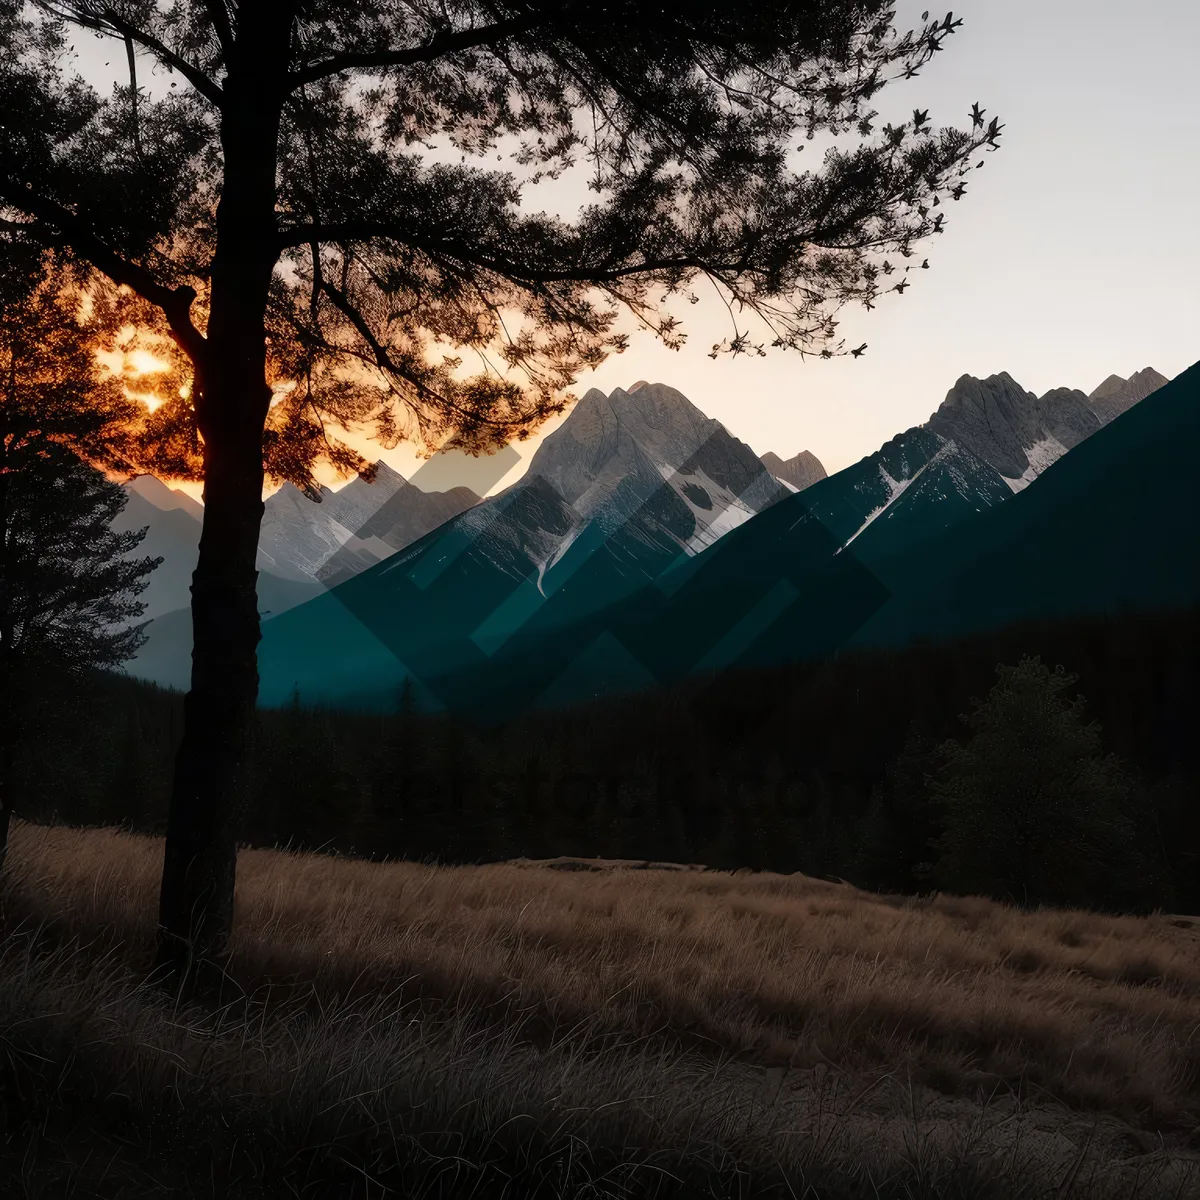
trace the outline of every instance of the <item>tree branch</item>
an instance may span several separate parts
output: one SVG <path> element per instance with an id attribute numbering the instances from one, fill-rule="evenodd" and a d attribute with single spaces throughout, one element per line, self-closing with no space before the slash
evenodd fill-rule
<path id="1" fill-rule="evenodd" d="M 376 365 L 384 371 L 405 380 L 424 397 L 450 411 L 462 414 L 462 408 L 447 397 L 433 390 L 392 357 L 387 348 L 375 336 L 366 320 L 341 289 L 326 281 L 322 287 L 323 291 L 350 322 L 369 347 Z M 475 415 L 473 419 L 484 425 L 500 428 L 505 426 L 504 422 Z"/>
<path id="2" fill-rule="evenodd" d="M 505 20 L 477 28 L 434 34 L 428 42 L 416 47 L 359 53 L 349 52 L 340 53 L 291 73 L 287 81 L 288 91 L 344 70 L 372 70 L 430 62 L 448 53 L 490 45 L 510 37 L 527 32 L 544 23 L 545 19 L 526 17 Z"/>
<path id="3" fill-rule="evenodd" d="M 139 126 L 138 103 L 138 91 L 136 73 L 136 58 L 133 39 L 128 33 L 124 39 L 126 47 L 130 78 L 133 139 L 135 152 L 140 164 L 143 157 Z"/>
<path id="4" fill-rule="evenodd" d="M 131 39 L 152 52 L 164 63 L 183 74 L 197 91 L 219 109 L 223 104 L 224 96 L 222 89 L 202 71 L 172 51 L 162 42 L 123 19 L 113 9 L 105 9 L 102 17 L 125 38 Z"/>
<path id="5" fill-rule="evenodd" d="M 206 340 L 191 320 L 190 307 L 196 296 L 195 290 L 189 286 L 171 287 L 159 282 L 147 268 L 124 259 L 94 233 L 72 212 L 54 201 L 4 179 L 0 179 L 0 199 L 35 219 L 35 224 L 19 226 L 38 240 L 50 244 L 63 244 L 117 283 L 129 287 L 162 310 L 176 340 L 197 367 L 202 367 L 206 352 Z"/>
<path id="6" fill-rule="evenodd" d="M 196 90 L 218 108 L 223 105 L 224 96 L 221 88 L 202 71 L 174 52 L 158 39 L 122 18 L 114 9 L 107 8 L 97 12 L 90 12 L 76 5 L 67 5 L 65 9 L 45 0 L 38 0 L 40 7 L 73 24 L 93 30 L 104 35 L 129 39 L 155 54 L 163 63 L 180 72 Z"/>

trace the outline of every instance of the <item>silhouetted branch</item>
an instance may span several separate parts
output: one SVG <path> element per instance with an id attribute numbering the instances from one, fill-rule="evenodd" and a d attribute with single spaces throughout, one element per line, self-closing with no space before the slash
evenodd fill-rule
<path id="1" fill-rule="evenodd" d="M 346 52 L 338 54 L 291 73 L 287 81 L 288 91 L 344 70 L 368 71 L 430 62 L 447 54 L 490 45 L 546 24 L 545 19 L 526 18 L 515 18 L 476 28 L 436 34 L 426 43 L 416 47 L 359 53 Z"/>
<path id="2" fill-rule="evenodd" d="M 0 179 L 0 197 L 8 204 L 34 218 L 36 223 L 19 226 L 22 230 L 45 244 L 66 246 L 118 284 L 127 286 L 162 310 L 179 345 L 198 366 L 204 360 L 206 341 L 192 321 L 189 313 L 197 292 L 190 286 L 171 287 L 158 281 L 148 269 L 119 255 L 68 209 L 28 188 L 22 188 L 7 180 Z"/>
<path id="3" fill-rule="evenodd" d="M 112 8 L 94 9 L 89 6 L 53 4 L 45 0 L 35 0 L 41 8 L 71 22 L 107 36 L 117 36 L 128 39 L 149 50 L 164 64 L 180 72 L 196 90 L 219 109 L 225 100 L 222 89 L 201 70 L 170 49 L 160 40 L 125 19 Z"/>

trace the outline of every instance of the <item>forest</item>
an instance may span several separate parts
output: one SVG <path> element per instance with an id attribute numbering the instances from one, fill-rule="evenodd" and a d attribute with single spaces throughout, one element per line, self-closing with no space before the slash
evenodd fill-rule
<path id="1" fill-rule="evenodd" d="M 1188 611 L 1087 617 L 1012 627 L 960 642 L 845 655 L 828 662 L 728 673 L 660 692 L 608 698 L 573 710 L 527 714 L 490 728 L 419 713 L 400 696 L 395 715 L 357 714 L 291 706 L 257 713 L 253 780 L 242 822 L 244 845 L 295 847 L 370 858 L 460 863 L 568 856 L 696 863 L 714 868 L 801 872 L 878 890 L 988 892 L 1008 901 L 1068 903 L 1111 910 L 1200 912 L 1200 761 L 1194 732 L 1200 712 L 1193 684 L 1200 659 L 1200 613 Z M 1089 756 L 1113 775 L 1126 830 L 1063 895 L 1041 887 L 1015 895 L 1013 883 L 937 869 L 946 852 L 945 743 L 969 744 L 973 733 L 962 717 L 997 684 L 996 668 L 1033 655 L 1078 677 L 1065 691 L 1084 703 L 1078 719 L 1049 731 L 1046 760 L 1032 765 L 1050 787 L 1085 770 Z M 173 756 L 183 723 L 182 696 L 117 675 L 101 672 L 40 690 L 43 713 L 17 762 L 26 818 L 161 833 L 165 826 Z M 1088 831 L 1053 827 L 1047 803 L 1025 860 L 1044 850 L 1061 866 Z M 984 769 L 985 807 L 1002 810 L 1015 772 L 1003 755 Z M 1074 817 L 1102 825 L 1095 780 L 1083 779 Z M 1095 733 L 1096 746 L 1075 744 L 1073 729 Z"/>

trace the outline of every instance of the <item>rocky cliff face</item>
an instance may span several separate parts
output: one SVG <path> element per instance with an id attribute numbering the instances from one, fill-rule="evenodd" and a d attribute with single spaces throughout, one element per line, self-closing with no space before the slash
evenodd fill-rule
<path id="1" fill-rule="evenodd" d="M 1169 382 L 1165 377 L 1152 368 L 1147 367 L 1127 379 L 1112 374 L 1087 397 L 1088 403 L 1102 424 L 1107 424 Z"/>
<path id="2" fill-rule="evenodd" d="M 638 561 L 637 574 L 652 574 L 680 554 L 694 553 L 788 494 L 744 443 L 730 435 L 720 423 L 707 417 L 680 392 L 665 385 L 639 382 L 627 390 L 618 388 L 608 395 L 594 388 L 583 396 L 562 427 L 546 438 L 533 457 L 526 475 L 502 495 L 504 509 L 512 513 L 513 534 L 535 555 L 540 587 L 547 591 L 576 572 L 584 558 L 600 552 L 628 563 Z M 537 536 L 515 515 L 529 509 L 545 511 L 549 495 L 557 498 L 551 526 Z M 490 521 L 488 535 L 492 541 L 503 536 L 504 520 Z M 524 505 L 519 496 L 536 488 L 536 503 Z M 501 509 L 501 496 L 480 507 Z M 485 519 L 482 511 L 463 528 Z M 565 511 L 569 525 L 562 529 Z"/>
<path id="3" fill-rule="evenodd" d="M 967 375 L 961 376 L 929 421 L 927 427 L 973 453 L 1000 473 L 1014 491 L 1021 490 L 1045 468 L 1100 428 L 1101 422 L 1080 390 L 1057 388 L 1040 397 L 1021 388 L 1006 371 L 983 380 Z"/>
<path id="4" fill-rule="evenodd" d="M 801 491 L 828 476 L 823 465 L 815 455 L 805 449 L 786 461 L 772 451 L 762 456 L 761 461 L 771 475 L 795 491 Z"/>

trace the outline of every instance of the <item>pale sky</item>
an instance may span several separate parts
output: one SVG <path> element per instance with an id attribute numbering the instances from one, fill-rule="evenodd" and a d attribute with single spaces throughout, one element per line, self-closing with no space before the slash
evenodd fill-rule
<path id="1" fill-rule="evenodd" d="M 929 108 L 932 122 L 963 125 L 974 100 L 1006 123 L 999 152 L 984 156 L 985 169 L 971 172 L 967 196 L 946 206 L 946 232 L 920 249 L 932 269 L 912 272 L 907 294 L 886 296 L 872 312 L 848 308 L 840 328 L 848 345 L 869 344 L 864 357 L 823 362 L 776 350 L 764 358 L 709 359 L 706 351 L 728 331 L 727 314 L 716 301 L 681 308 L 690 339 L 681 352 L 667 351 L 648 334 L 635 335 L 631 348 L 580 379 L 575 390 L 624 388 L 641 379 L 671 384 L 761 454 L 771 449 L 784 457 L 809 448 L 833 472 L 871 452 L 895 433 L 927 419 L 959 376 L 1007 371 L 1024 387 L 1039 394 L 1059 385 L 1091 390 L 1111 372 L 1125 376 L 1150 365 L 1171 378 L 1200 357 L 1200 123 L 1200 2 L 1186 0 L 959 0 L 954 11 L 965 23 L 916 80 L 891 85 L 876 99 L 884 120 L 906 120 L 914 107 Z M 437 471 L 439 487 L 497 473 L 485 467 L 475 472 Z M 408 476 L 418 464 L 403 446 L 381 455 Z M 899 28 L 915 26 L 927 0 L 900 4 Z M 523 470 L 509 453 L 505 484 Z M 533 445 L 518 447 L 526 460 Z"/>
<path id="2" fill-rule="evenodd" d="M 933 122 L 963 124 L 974 100 L 1005 122 L 1000 151 L 985 156 L 962 201 L 947 205 L 946 233 L 929 241 L 930 270 L 910 273 L 907 293 L 885 297 L 873 311 L 846 309 L 841 330 L 849 346 L 869 343 L 863 358 L 820 361 L 774 350 L 765 358 L 709 359 L 707 352 L 726 332 L 727 315 L 716 303 L 682 307 L 690 338 L 683 351 L 667 351 L 649 335 L 635 336 L 631 349 L 581 378 L 576 390 L 625 388 L 640 379 L 671 384 L 760 453 L 812 450 L 831 472 L 857 461 L 899 431 L 926 420 L 961 374 L 984 376 L 1006 370 L 1025 388 L 1038 394 L 1062 385 L 1090 391 L 1112 372 L 1124 376 L 1149 365 L 1171 378 L 1200 357 L 1200 82 L 1200 2 L 1189 0 L 960 0 L 953 10 L 965 23 L 917 79 L 890 85 L 878 99 L 884 119 L 905 119 L 916 106 L 930 109 Z M 900 5 L 899 28 L 914 26 L 927 2 Z M 384 456 L 407 474 L 414 459 L 402 449 Z M 504 477 L 505 484 L 520 476 L 519 465 Z"/>

